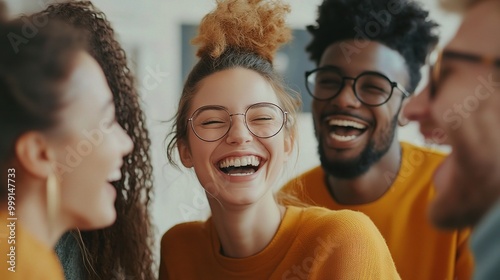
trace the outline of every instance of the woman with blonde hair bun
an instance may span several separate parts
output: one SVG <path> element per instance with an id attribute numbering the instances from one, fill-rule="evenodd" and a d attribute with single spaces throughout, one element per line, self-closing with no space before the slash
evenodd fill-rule
<path id="1" fill-rule="evenodd" d="M 200 59 L 190 73 L 184 86 L 168 148 L 168 159 L 174 164 L 174 151 L 178 151 L 183 165 L 194 170 L 207 195 L 212 215 L 207 221 L 185 223 L 173 227 L 162 237 L 159 279 L 400 279 L 384 240 L 370 219 L 363 214 L 350 211 L 332 211 L 317 207 L 284 206 L 277 203 L 273 193 L 277 180 L 293 150 L 296 133 L 296 115 L 300 100 L 289 93 L 273 67 L 273 55 L 279 47 L 290 40 L 290 30 L 285 23 L 285 16 L 291 9 L 281 1 L 247 0 L 217 0 L 217 8 L 202 19 L 198 35 L 192 42 L 200 46 L 197 54 Z"/>

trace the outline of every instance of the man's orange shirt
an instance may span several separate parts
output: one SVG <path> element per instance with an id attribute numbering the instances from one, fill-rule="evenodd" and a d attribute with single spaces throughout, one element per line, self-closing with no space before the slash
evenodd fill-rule
<path id="1" fill-rule="evenodd" d="M 359 205 L 343 205 L 336 202 L 333 198 L 325 182 L 326 176 L 321 166 L 316 167 L 288 183 L 281 191 L 297 196 L 301 201 L 335 210 L 348 209 L 362 212 L 371 218 L 385 239 L 390 250 L 398 271 L 402 279 L 407 280 L 466 280 L 471 279 L 473 268 L 473 258 L 468 246 L 470 230 L 456 231 L 440 231 L 431 224 L 427 216 L 429 205 L 433 198 L 435 191 L 432 179 L 434 171 L 446 156 L 440 153 L 406 143 L 401 143 L 402 149 L 402 160 L 399 174 L 384 174 L 388 182 L 394 181 L 388 191 L 379 199 L 370 203 Z"/>

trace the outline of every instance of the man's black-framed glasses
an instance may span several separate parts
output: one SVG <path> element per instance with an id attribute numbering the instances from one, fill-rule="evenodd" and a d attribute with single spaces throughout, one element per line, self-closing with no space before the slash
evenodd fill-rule
<path id="1" fill-rule="evenodd" d="M 492 66 L 500 69 L 500 58 L 497 58 L 489 56 L 485 56 L 464 52 L 449 50 L 438 49 L 431 55 L 430 72 L 429 77 L 429 82 L 430 96 L 433 97 L 436 95 L 437 88 L 441 80 L 443 71 L 442 66 L 443 60 L 461 60 L 467 62 L 482 64 L 488 66 Z"/>
<path id="2" fill-rule="evenodd" d="M 213 105 L 203 106 L 197 109 L 188 120 L 195 135 L 200 139 L 207 142 L 214 142 L 226 136 L 231 129 L 234 116 L 243 116 L 246 128 L 255 136 L 261 138 L 270 138 L 278 134 L 285 125 L 287 120 L 287 112 L 282 109 L 276 104 L 265 102 L 261 102 L 249 106 L 244 113 L 230 113 L 224 106 Z"/>
<path id="3" fill-rule="evenodd" d="M 321 100 L 329 100 L 334 98 L 341 92 L 345 85 L 347 80 L 353 80 L 352 89 L 357 99 L 362 103 L 369 106 L 379 106 L 385 104 L 391 97 L 395 88 L 402 92 L 404 97 L 409 97 L 410 93 L 406 89 L 396 82 L 391 81 L 388 77 L 378 72 L 368 71 L 362 73 L 356 77 L 351 77 L 343 76 L 337 68 L 328 66 L 318 68 L 305 73 L 307 91 L 314 99 Z"/>

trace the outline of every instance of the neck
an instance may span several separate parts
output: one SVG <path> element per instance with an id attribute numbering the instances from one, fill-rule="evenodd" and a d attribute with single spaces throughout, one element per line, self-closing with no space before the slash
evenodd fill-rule
<path id="1" fill-rule="evenodd" d="M 22 224 L 23 228 L 38 240 L 52 249 L 58 240 L 67 229 L 62 224 L 61 217 L 54 217 L 54 221 L 49 221 L 47 206 L 46 188 L 40 184 L 40 186 L 35 186 L 28 188 L 23 192 L 19 192 L 18 201 L 16 204 L 16 213 L 17 221 Z M 20 186 L 26 186 L 28 183 L 24 183 L 20 180 L 16 183 Z"/>
<path id="2" fill-rule="evenodd" d="M 242 258 L 252 256 L 263 250 L 271 241 L 275 235 L 281 222 L 285 209 L 284 207 L 277 204 L 271 192 L 264 199 L 255 204 L 248 206 L 234 208 L 226 206 L 221 206 L 216 200 L 208 199 L 212 210 L 212 219 L 219 236 L 222 248 L 222 254 L 228 257 L 237 258 Z"/>
<path id="3" fill-rule="evenodd" d="M 352 205 L 357 204 L 366 204 L 377 200 L 391 187 L 399 171 L 401 163 L 401 147 L 398 141 L 395 140 L 385 155 L 365 173 L 353 179 L 348 179 L 336 178 L 330 175 L 327 175 L 327 184 L 336 201 L 342 204 Z"/>

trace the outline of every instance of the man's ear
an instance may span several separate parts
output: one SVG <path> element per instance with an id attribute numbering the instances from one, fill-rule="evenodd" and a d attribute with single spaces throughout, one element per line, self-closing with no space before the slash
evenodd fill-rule
<path id="1" fill-rule="evenodd" d="M 179 141 L 177 145 L 178 150 L 182 164 L 187 168 L 189 168 L 193 167 L 192 157 L 191 152 L 188 145 L 185 141 Z"/>
<path id="2" fill-rule="evenodd" d="M 42 178 L 46 178 L 53 172 L 52 168 L 52 164 L 55 160 L 55 156 L 49 145 L 45 136 L 38 132 L 31 131 L 23 134 L 18 138 L 15 144 L 15 155 L 20 165 L 29 173 L 34 176 Z"/>
<path id="3" fill-rule="evenodd" d="M 403 99 L 400 109 L 398 113 L 398 125 L 402 127 L 407 125 L 409 123 L 409 119 L 404 116 L 405 107 L 408 103 L 411 97 L 412 99 L 414 95 L 410 95 L 412 96 Z"/>

